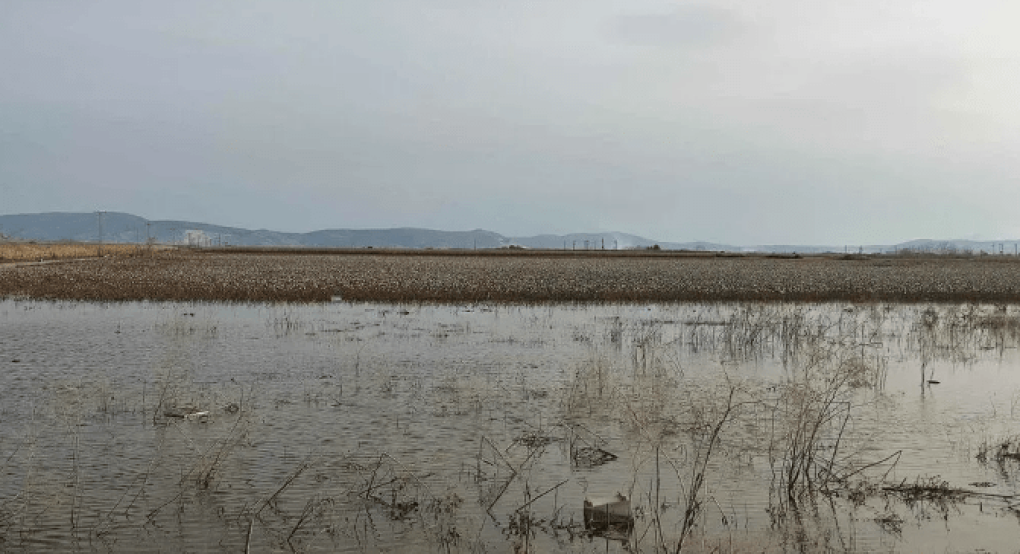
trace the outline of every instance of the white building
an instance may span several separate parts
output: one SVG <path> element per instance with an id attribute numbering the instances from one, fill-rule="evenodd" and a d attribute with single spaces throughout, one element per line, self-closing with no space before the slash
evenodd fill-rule
<path id="1" fill-rule="evenodd" d="M 189 246 L 206 247 L 212 245 L 212 238 L 207 235 L 201 230 L 187 230 L 185 233 L 185 244 Z"/>

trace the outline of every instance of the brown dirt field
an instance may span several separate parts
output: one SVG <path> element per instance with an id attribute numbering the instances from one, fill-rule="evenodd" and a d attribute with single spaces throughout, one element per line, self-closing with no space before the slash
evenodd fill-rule
<path id="1" fill-rule="evenodd" d="M 0 265 L 0 297 L 105 301 L 133 301 L 140 300 L 268 302 L 328 302 L 337 297 L 347 301 L 434 302 L 615 302 L 766 301 L 1020 302 L 1020 259 L 1012 257 L 813 257 L 723 256 L 701 253 L 631 253 L 540 251 L 508 252 L 388 251 L 304 251 L 253 249 L 232 251 L 177 250 L 40 264 Z"/>

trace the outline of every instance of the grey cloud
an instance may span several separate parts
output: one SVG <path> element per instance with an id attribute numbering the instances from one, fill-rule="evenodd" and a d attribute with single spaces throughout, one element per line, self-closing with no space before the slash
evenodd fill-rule
<path id="1" fill-rule="evenodd" d="M 625 14 L 613 17 L 607 25 L 610 37 L 628 44 L 675 47 L 708 46 L 728 42 L 748 31 L 749 27 L 737 13 L 710 5 L 682 5 L 664 13 Z"/>
<path id="2" fill-rule="evenodd" d="M 736 243 L 822 241 L 890 242 L 919 236 L 993 234 L 1014 224 L 1004 199 L 986 207 L 983 199 L 1010 196 L 1020 169 L 1013 161 L 1020 115 L 1011 96 L 1018 73 L 997 71 L 1019 56 L 1020 44 L 997 23 L 989 37 L 987 16 L 949 2 L 790 2 L 611 0 L 497 3 L 442 0 L 305 1 L 171 2 L 11 0 L 0 4 L 0 189 L 4 212 L 114 208 L 149 217 L 187 219 L 210 213 L 217 223 L 304 231 L 326 227 L 427 226 L 448 229 L 490 228 L 509 235 L 615 229 L 667 240 L 706 239 Z"/>

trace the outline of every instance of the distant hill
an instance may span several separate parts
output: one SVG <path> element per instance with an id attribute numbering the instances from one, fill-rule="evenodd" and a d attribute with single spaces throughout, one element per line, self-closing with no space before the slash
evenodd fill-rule
<path id="1" fill-rule="evenodd" d="M 542 235 L 531 237 L 511 237 L 480 229 L 469 231 L 444 231 L 416 228 L 370 229 L 331 229 L 302 233 L 288 233 L 262 229 L 255 230 L 178 220 L 148 220 L 128 213 L 107 212 L 102 215 L 102 240 L 111 243 L 140 243 L 150 239 L 165 244 L 318 247 L 380 247 L 417 249 L 428 248 L 451 249 L 494 248 L 516 245 L 528 248 L 585 249 L 647 247 L 658 243 L 663 248 L 684 249 L 684 245 L 660 242 L 638 236 L 619 233 L 596 233 L 561 235 Z M 100 240 L 100 220 L 96 213 L 42 213 L 0 216 L 0 232 L 13 239 L 21 240 L 95 242 Z"/>
<path id="2" fill-rule="evenodd" d="M 904 250 L 943 253 L 996 253 L 1012 254 L 1020 252 L 1020 241 L 916 240 L 894 245 L 780 245 L 738 246 L 704 242 L 665 242 L 624 233 L 579 233 L 564 235 L 547 234 L 523 237 L 511 237 L 480 229 L 469 231 L 444 231 L 414 228 L 372 229 L 332 229 L 301 233 L 288 233 L 263 229 L 255 230 L 178 220 L 150 220 L 127 213 L 105 212 L 102 216 L 102 241 L 113 243 L 143 243 L 150 239 L 157 243 L 170 244 L 302 247 L 343 247 L 354 248 L 375 247 L 421 249 L 425 248 L 448 249 L 496 248 L 514 245 L 535 249 L 614 249 L 645 248 L 658 244 L 662 249 L 742 252 L 799 253 L 845 252 L 850 253 L 877 253 Z M 100 240 L 100 220 L 96 213 L 51 213 L 0 215 L 0 236 L 16 240 L 96 242 Z"/>

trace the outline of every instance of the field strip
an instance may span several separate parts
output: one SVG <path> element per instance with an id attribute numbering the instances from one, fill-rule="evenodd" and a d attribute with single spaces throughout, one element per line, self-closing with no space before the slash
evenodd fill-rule
<path id="1" fill-rule="evenodd" d="M 89 258 L 63 258 L 43 260 L 33 261 L 22 261 L 0 262 L 0 269 L 19 267 L 26 267 L 37 266 L 56 263 L 67 262 L 74 262 L 96 260 L 96 257 L 91 257 Z"/>

